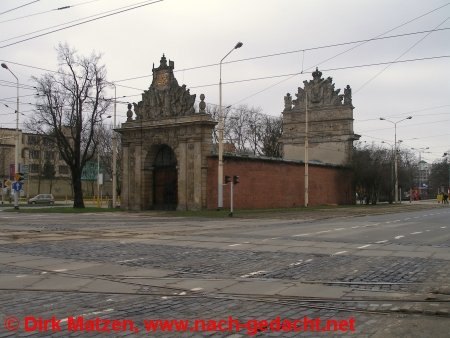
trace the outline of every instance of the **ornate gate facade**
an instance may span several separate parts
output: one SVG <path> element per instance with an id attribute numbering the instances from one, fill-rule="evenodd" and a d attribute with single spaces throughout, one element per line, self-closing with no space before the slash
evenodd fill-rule
<path id="1" fill-rule="evenodd" d="M 204 95 L 200 95 L 199 112 L 195 111 L 194 106 L 196 95 L 191 95 L 185 85 L 179 86 L 173 74 L 174 64 L 171 60 L 168 65 L 164 54 L 158 68 L 153 67 L 153 80 L 150 88 L 142 94 L 142 101 L 128 105 L 127 120 L 118 131 L 121 135 L 122 145 L 122 176 L 121 207 L 130 210 L 162 209 L 195 210 L 206 208 L 207 156 L 211 154 L 212 140 L 212 131 L 216 123 L 205 111 Z"/>

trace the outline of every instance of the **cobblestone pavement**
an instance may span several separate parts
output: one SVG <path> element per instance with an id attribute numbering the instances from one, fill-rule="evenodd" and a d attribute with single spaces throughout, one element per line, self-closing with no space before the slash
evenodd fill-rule
<path id="1" fill-rule="evenodd" d="M 380 219 L 353 218 L 346 220 L 330 218 L 325 221 L 249 220 L 220 220 L 156 217 L 141 214 L 87 215 L 46 215 L 17 217 L 13 214 L 0 213 L 0 337 L 117 337 L 121 336 L 144 337 L 305 337 L 446 337 L 450 336 L 450 254 L 448 247 L 450 237 L 445 220 L 447 215 L 418 210 L 409 217 L 414 221 L 400 222 L 397 214 Z M 278 317 L 286 319 L 320 318 L 323 324 L 325 320 L 355 320 L 355 332 L 296 332 L 255 330 L 253 320 L 272 320 Z M 184 332 L 147 332 L 145 320 L 158 319 L 209 320 L 229 320 L 230 316 L 249 326 L 222 333 L 212 327 L 206 331 L 188 330 Z M 71 317 L 132 320 L 135 329 L 118 332 L 68 332 L 65 328 Z M 38 327 L 27 333 L 23 327 L 26 316 L 45 319 L 61 319 L 61 333 Z M 191 283 L 236 283 L 231 286 L 200 290 L 179 285 Z M 21 327 L 11 331 L 5 329 L 12 316 L 16 317 Z M 299 293 L 285 292 L 280 283 L 298 286 Z M 88 285 L 101 285 L 94 290 L 78 287 L 85 280 Z M 420 221 L 425 217 L 431 221 L 426 229 Z M 122 271 L 133 271 L 134 275 L 124 276 Z M 54 282 L 54 289 L 42 282 L 45 276 L 44 282 Z M 365 228 L 368 221 L 379 225 Z M 394 236 L 399 240 L 378 240 Z M 80 269 L 83 264 L 89 265 L 89 269 Z M 348 225 L 345 230 L 340 226 L 342 222 Z M 369 246 L 374 249 L 361 252 Z"/>
<path id="2" fill-rule="evenodd" d="M 396 257 L 362 257 L 276 252 L 235 251 L 214 249 L 196 248 L 181 246 L 150 245 L 141 243 L 121 243 L 90 240 L 92 241 L 59 241 L 45 246 L 40 243 L 16 244 L 7 244 L 0 246 L 0 252 L 19 253 L 58 258 L 76 259 L 120 264 L 133 267 L 162 268 L 174 271 L 169 277 L 195 277 L 200 275 L 206 278 L 225 278 L 232 277 L 255 278 L 290 279 L 302 281 L 321 281 L 393 283 L 406 283 L 404 284 L 370 285 L 360 285 L 361 288 L 370 288 L 374 290 L 416 291 L 424 286 L 413 283 L 426 282 L 432 276 L 432 281 L 444 281 L 450 279 L 450 262 L 446 260 L 422 258 Z M 7 267 L 3 267 L 1 272 L 8 271 Z M 257 274 L 248 275 L 248 272 L 257 272 Z"/>

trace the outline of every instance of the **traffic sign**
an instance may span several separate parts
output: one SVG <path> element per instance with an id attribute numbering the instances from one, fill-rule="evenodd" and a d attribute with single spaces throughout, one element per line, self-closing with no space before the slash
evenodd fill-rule
<path id="1" fill-rule="evenodd" d="M 22 187 L 23 183 L 21 182 L 15 182 L 12 184 L 12 188 L 13 190 L 18 192 L 22 190 Z"/>

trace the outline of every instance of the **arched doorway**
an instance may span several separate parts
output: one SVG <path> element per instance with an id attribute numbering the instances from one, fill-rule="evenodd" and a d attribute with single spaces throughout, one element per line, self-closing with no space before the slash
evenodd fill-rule
<path id="1" fill-rule="evenodd" d="M 176 169 L 177 162 L 176 157 L 172 149 L 166 145 L 162 145 L 159 149 L 155 157 L 153 175 L 153 206 L 155 209 L 174 210 L 177 208 L 178 200 L 177 193 L 177 167 Z"/>

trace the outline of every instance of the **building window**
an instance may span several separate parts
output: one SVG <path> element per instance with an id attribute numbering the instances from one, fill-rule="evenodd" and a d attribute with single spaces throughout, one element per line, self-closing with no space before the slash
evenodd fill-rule
<path id="1" fill-rule="evenodd" d="M 30 159 L 39 159 L 40 157 L 40 151 L 38 150 L 30 150 L 29 155 Z"/>
<path id="2" fill-rule="evenodd" d="M 44 138 L 43 141 L 44 146 L 52 146 L 54 145 L 53 140 L 48 138 Z"/>
<path id="3" fill-rule="evenodd" d="M 30 145 L 33 145 L 38 144 L 38 137 L 33 135 L 28 135 L 27 139 L 27 143 Z"/>
<path id="4" fill-rule="evenodd" d="M 68 166 L 62 165 L 60 165 L 59 168 L 59 174 L 64 175 L 65 175 L 69 174 L 69 170 Z"/>
<path id="5" fill-rule="evenodd" d="M 30 172 L 33 173 L 39 173 L 40 171 L 40 165 L 38 164 L 31 164 L 30 167 Z"/>
<path id="6" fill-rule="evenodd" d="M 47 160 L 53 160 L 54 158 L 54 153 L 51 151 L 45 151 L 44 156 L 46 161 Z"/>

